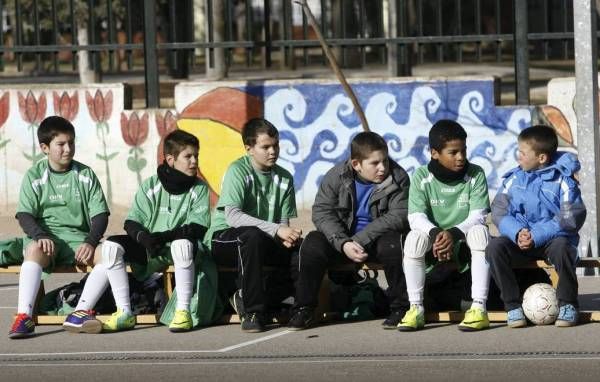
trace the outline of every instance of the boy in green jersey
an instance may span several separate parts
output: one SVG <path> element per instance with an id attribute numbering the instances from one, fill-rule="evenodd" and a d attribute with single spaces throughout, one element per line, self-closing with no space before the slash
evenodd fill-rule
<path id="1" fill-rule="evenodd" d="M 135 196 L 133 204 L 125 221 L 124 228 L 128 235 L 109 236 L 102 246 L 102 263 L 104 267 L 98 272 L 105 272 L 108 277 L 117 308 L 111 318 L 102 324 L 102 330 L 109 332 L 131 329 L 135 326 L 135 317 L 132 313 L 126 263 L 130 263 L 134 276 L 140 280 L 144 280 L 153 273 L 162 270 L 171 264 L 174 264 L 177 298 L 176 311 L 169 327 L 170 331 L 177 332 L 192 330 L 192 319 L 189 308 L 193 291 L 194 271 L 194 257 L 201 248 L 202 240 L 210 221 L 209 193 L 206 184 L 197 178 L 199 142 L 196 137 L 182 130 L 175 130 L 165 137 L 164 146 L 165 161 L 157 169 L 157 174 L 144 181 Z M 94 299 L 84 300 L 82 295 L 75 312 L 68 316 L 63 326 L 67 330 L 74 332 L 88 332 L 85 327 L 91 322 L 98 321 L 94 317 L 84 315 L 85 311 L 92 308 L 104 290 L 94 289 Z M 83 294 L 88 292 L 87 282 Z"/>
<path id="2" fill-rule="evenodd" d="M 486 307 L 490 276 L 489 267 L 485 260 L 485 249 L 490 238 L 485 222 L 489 209 L 489 199 L 486 179 L 483 168 L 468 162 L 466 155 L 466 133 L 459 123 L 449 120 L 440 120 L 434 124 L 429 133 L 429 142 L 431 153 L 431 160 L 429 165 L 418 168 L 412 178 L 409 194 L 408 217 L 411 230 L 405 241 L 403 262 L 409 300 L 411 307 L 397 327 L 401 331 L 411 331 L 421 329 L 424 325 L 424 314 L 423 299 L 426 272 L 441 262 L 454 261 L 460 273 L 469 269 L 469 256 L 472 280 L 471 291 L 473 302 L 464 319 L 459 325 L 459 329 L 465 331 L 481 330 L 490 327 Z"/>
<path id="3" fill-rule="evenodd" d="M 51 116 L 42 121 L 37 132 L 40 147 L 46 156 L 27 171 L 22 183 L 16 217 L 26 235 L 23 245 L 24 257 L 19 278 L 19 290 L 17 316 L 9 333 L 10 338 L 28 337 L 34 334 L 34 324 L 32 320 L 33 306 L 40 284 L 42 271 L 51 272 L 53 267 L 59 265 L 93 265 L 96 248 L 107 227 L 109 212 L 100 183 L 91 169 L 73 159 L 75 152 L 75 131 L 73 125 L 66 119 L 56 116 Z M 107 277 L 93 278 L 90 282 L 105 286 Z"/>
<path id="4" fill-rule="evenodd" d="M 248 332 L 260 332 L 264 330 L 264 316 L 267 301 L 263 279 L 262 265 L 281 267 L 286 274 L 291 263 L 291 257 L 301 237 L 301 230 L 289 226 L 289 219 L 297 216 L 293 178 L 289 172 L 276 164 L 279 154 L 279 133 L 271 123 L 261 117 L 247 121 L 242 130 L 242 138 L 247 154 L 232 163 L 224 175 L 221 191 L 207 239 L 211 244 L 213 257 L 218 265 L 238 268 L 238 289 L 232 296 L 233 304 L 241 319 L 241 330 Z"/>

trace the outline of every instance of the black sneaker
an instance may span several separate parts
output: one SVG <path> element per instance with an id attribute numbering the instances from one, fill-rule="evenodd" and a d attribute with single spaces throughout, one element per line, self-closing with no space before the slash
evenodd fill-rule
<path id="1" fill-rule="evenodd" d="M 297 331 L 309 328 L 310 327 L 315 324 L 314 309 L 307 307 L 302 307 L 296 310 L 295 310 L 293 314 L 288 323 L 288 329 L 290 330 Z"/>
<path id="2" fill-rule="evenodd" d="M 255 333 L 262 332 L 265 330 L 261 313 L 247 313 L 241 317 L 241 327 L 242 331 L 249 333 Z"/>
<path id="3" fill-rule="evenodd" d="M 240 318 L 241 319 L 245 314 L 244 305 L 243 307 L 242 293 L 241 289 L 239 289 L 230 297 L 229 301 L 231 305 Z"/>
<path id="4" fill-rule="evenodd" d="M 388 329 L 392 330 L 397 329 L 398 324 L 399 324 L 406 312 L 405 310 L 399 310 L 397 311 L 393 311 L 382 323 L 383 330 L 384 329 Z"/>

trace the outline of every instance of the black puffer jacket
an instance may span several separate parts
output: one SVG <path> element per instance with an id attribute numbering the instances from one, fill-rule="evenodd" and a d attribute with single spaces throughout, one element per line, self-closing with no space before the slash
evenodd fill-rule
<path id="1" fill-rule="evenodd" d="M 318 230 L 323 233 L 334 247 L 341 252 L 342 245 L 349 240 L 354 240 L 364 247 L 370 244 L 383 234 L 390 231 L 409 232 L 409 226 L 407 217 L 410 180 L 404 169 L 390 159 L 390 174 L 382 183 L 377 185 L 372 194 L 369 201 L 369 210 L 373 221 L 355 235 L 351 235 L 351 230 L 354 224 L 357 206 L 356 193 L 354 183 L 354 171 L 349 161 L 338 164 L 328 171 L 324 177 L 317 194 L 312 209 L 312 220 Z"/>

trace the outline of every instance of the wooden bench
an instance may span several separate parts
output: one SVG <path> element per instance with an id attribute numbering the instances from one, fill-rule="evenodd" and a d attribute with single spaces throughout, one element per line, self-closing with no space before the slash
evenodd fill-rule
<path id="1" fill-rule="evenodd" d="M 335 318 L 330 310 L 330 282 L 326 274 L 322 282 L 319 293 L 319 304 L 315 314 L 326 322 Z M 464 313 L 459 311 L 443 311 L 439 312 L 428 312 L 426 318 L 428 322 L 459 322 L 463 319 Z M 553 286 L 556 287 L 558 280 L 558 274 L 551 264 L 543 260 L 539 260 L 517 265 L 516 268 L 530 269 L 537 268 L 543 269 L 548 273 Z M 366 263 L 360 266 L 349 264 L 339 265 L 329 269 L 335 271 L 351 271 L 355 270 L 374 271 L 383 271 L 381 264 L 375 263 Z M 163 280 L 165 292 L 170 299 L 173 292 L 174 278 L 174 267 L 170 266 L 163 273 Z M 36 315 L 33 320 L 38 324 L 60 324 L 64 322 L 65 316 Z M 577 268 L 600 268 L 600 258 L 580 258 Z M 600 311 L 581 311 L 580 316 L 580 322 L 591 322 L 600 321 Z M 56 267 L 53 273 L 89 273 L 93 267 L 82 268 L 72 267 Z M 136 316 L 137 324 L 157 324 L 160 317 L 150 314 Z M 498 311 L 489 311 L 489 319 L 493 322 L 506 322 L 506 313 Z M 235 314 L 225 314 L 218 323 L 240 323 L 240 317 Z M 0 268 L 0 273 L 7 273 L 18 274 L 21 266 L 9 266 Z M 236 268 L 226 268 L 220 267 L 218 272 L 237 272 Z M 38 300 L 45 294 L 43 279 L 38 294 Z M 109 315 L 97 315 L 100 320 L 108 319 Z M 130 273 L 130 267 L 126 268 Z"/>
<path id="2" fill-rule="evenodd" d="M 319 295 L 319 305 L 315 314 L 325 321 L 335 319 L 337 315 L 330 313 L 330 282 L 326 274 L 320 288 Z M 522 269 L 531 269 L 540 268 L 545 270 L 548 274 L 554 288 L 556 288 L 558 281 L 558 275 L 553 265 L 543 259 L 515 265 L 515 268 Z M 464 317 L 464 312 L 458 311 L 443 311 L 439 312 L 426 312 L 426 320 L 429 322 L 461 322 Z M 355 270 L 374 271 L 383 271 L 382 265 L 378 263 L 366 263 L 359 266 L 352 264 L 339 265 L 329 269 L 335 271 L 351 271 Z M 600 268 L 600 258 L 581 258 L 577 264 L 577 268 Z M 580 311 L 580 322 L 595 322 L 600 321 L 600 311 Z M 505 322 L 507 318 L 505 311 L 489 311 L 488 315 L 491 322 Z"/>
<path id="3" fill-rule="evenodd" d="M 36 324 L 49 325 L 62 324 L 67 316 L 49 315 L 35 315 L 33 318 Z M 164 289 L 168 299 L 170 298 L 173 292 L 173 279 L 174 267 L 170 265 L 163 273 L 163 277 Z M 76 273 L 81 274 L 91 272 L 92 267 L 59 266 L 53 270 L 53 274 L 60 273 Z M 136 315 L 137 324 L 157 324 L 159 321 L 159 316 L 152 314 L 144 314 L 140 315 Z M 0 267 L 0 274 L 4 273 L 13 274 L 19 274 L 21 267 L 18 265 L 12 265 L 14 266 Z M 41 299 L 45 294 L 44 280 L 42 280 L 40 284 L 35 306 L 38 306 Z M 97 315 L 98 318 L 103 321 L 109 318 L 109 315 Z M 130 266 L 127 266 L 127 271 L 131 272 Z"/>

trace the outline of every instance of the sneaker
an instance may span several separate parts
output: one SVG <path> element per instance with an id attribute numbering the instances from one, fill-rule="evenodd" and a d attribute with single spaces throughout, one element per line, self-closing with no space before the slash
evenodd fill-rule
<path id="1" fill-rule="evenodd" d="M 132 329 L 135 327 L 136 321 L 136 317 L 131 313 L 127 313 L 121 309 L 117 309 L 117 311 L 111 315 L 109 319 L 102 324 L 102 330 L 106 332 L 114 332 Z"/>
<path id="2" fill-rule="evenodd" d="M 239 289 L 230 297 L 229 301 L 231 305 L 240 318 L 245 315 L 244 307 L 243 306 L 242 293 L 241 289 Z"/>
<path id="3" fill-rule="evenodd" d="M 169 330 L 172 332 L 183 332 L 188 331 L 192 329 L 193 325 L 191 314 L 189 310 L 176 310 L 173 318 L 169 326 Z"/>
<path id="4" fill-rule="evenodd" d="M 458 329 L 462 331 L 477 331 L 489 328 L 490 324 L 487 312 L 480 308 L 472 308 L 466 311 L 463 321 L 458 325 Z"/>
<path id="5" fill-rule="evenodd" d="M 517 328 L 526 327 L 527 325 L 527 321 L 524 314 L 523 309 L 520 307 L 511 310 L 507 312 L 507 325 L 512 328 Z"/>
<path id="6" fill-rule="evenodd" d="M 30 337 L 34 335 L 35 325 L 31 317 L 24 313 L 17 314 L 14 322 L 9 332 L 9 338 L 13 339 Z"/>
<path id="7" fill-rule="evenodd" d="M 302 307 L 295 310 L 293 314 L 288 323 L 288 329 L 293 331 L 297 331 L 309 328 L 315 324 L 314 309 L 307 307 Z"/>
<path id="8" fill-rule="evenodd" d="M 67 316 L 62 326 L 64 330 L 74 333 L 80 333 L 97 334 L 102 331 L 102 324 L 95 316 L 95 312 L 92 310 L 77 310 Z"/>
<path id="9" fill-rule="evenodd" d="M 401 321 L 402 317 L 405 315 L 406 311 L 404 310 L 400 310 L 396 311 L 393 311 L 382 323 L 383 330 L 384 329 L 397 329 L 398 325 Z"/>
<path id="10" fill-rule="evenodd" d="M 256 333 L 265 331 L 262 316 L 260 313 L 247 313 L 241 317 L 241 327 L 242 331 L 249 333 Z"/>
<path id="11" fill-rule="evenodd" d="M 423 328 L 425 323 L 424 314 L 424 310 L 419 310 L 416 305 L 412 305 L 406 313 L 396 328 L 400 331 L 415 331 Z"/>
<path id="12" fill-rule="evenodd" d="M 555 326 L 560 327 L 569 327 L 577 325 L 578 321 L 578 316 L 579 314 L 577 309 L 571 304 L 566 304 L 561 306 L 560 305 L 558 317 L 555 322 Z"/>

